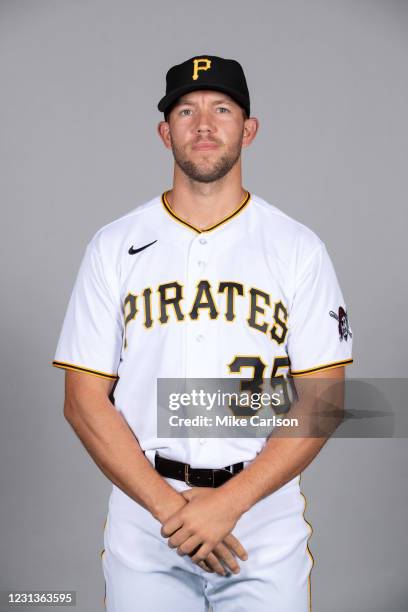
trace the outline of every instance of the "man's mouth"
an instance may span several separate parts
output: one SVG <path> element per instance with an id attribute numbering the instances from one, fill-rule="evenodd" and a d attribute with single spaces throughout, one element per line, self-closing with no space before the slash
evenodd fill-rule
<path id="1" fill-rule="evenodd" d="M 212 150 L 218 148 L 218 146 L 216 143 L 209 141 L 201 141 L 192 146 L 193 150 Z"/>

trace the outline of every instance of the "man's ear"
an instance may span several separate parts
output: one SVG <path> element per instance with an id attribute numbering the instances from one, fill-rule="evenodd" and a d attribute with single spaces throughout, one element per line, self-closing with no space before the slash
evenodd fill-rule
<path id="1" fill-rule="evenodd" d="M 157 126 L 157 130 L 159 135 L 162 140 L 163 143 L 166 148 L 171 149 L 171 139 L 170 132 L 169 123 L 165 121 L 160 121 Z"/>
<path id="2" fill-rule="evenodd" d="M 242 143 L 242 147 L 248 147 L 252 142 L 255 138 L 259 128 L 259 121 L 256 117 L 251 117 L 246 119 L 244 125 L 244 134 Z"/>

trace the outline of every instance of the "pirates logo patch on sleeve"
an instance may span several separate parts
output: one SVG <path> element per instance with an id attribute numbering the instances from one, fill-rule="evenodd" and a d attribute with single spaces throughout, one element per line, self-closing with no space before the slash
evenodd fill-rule
<path id="1" fill-rule="evenodd" d="M 338 327 L 339 337 L 340 341 L 348 341 L 348 337 L 352 338 L 352 333 L 349 325 L 347 313 L 343 307 L 339 305 L 338 314 L 333 311 L 329 312 L 330 316 L 334 318 L 338 321 Z"/>

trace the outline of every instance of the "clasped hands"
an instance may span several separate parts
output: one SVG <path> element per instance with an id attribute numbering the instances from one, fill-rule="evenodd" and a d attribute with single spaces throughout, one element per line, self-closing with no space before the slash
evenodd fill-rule
<path id="1" fill-rule="evenodd" d="M 242 513 L 221 488 L 194 487 L 180 492 L 186 503 L 162 523 L 161 536 L 168 538 L 168 547 L 176 548 L 179 555 L 189 555 L 193 562 L 209 572 L 215 571 L 222 575 L 227 575 L 221 562 L 222 560 L 233 573 L 239 573 L 240 569 L 234 554 L 242 560 L 246 560 L 248 556 L 243 546 L 231 533 Z"/>

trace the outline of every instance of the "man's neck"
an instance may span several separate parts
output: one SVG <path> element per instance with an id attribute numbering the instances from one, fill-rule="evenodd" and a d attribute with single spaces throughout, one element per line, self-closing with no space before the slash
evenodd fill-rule
<path id="1" fill-rule="evenodd" d="M 178 181 L 175 176 L 173 188 L 167 192 L 166 198 L 171 208 L 176 215 L 199 229 L 205 229 L 214 225 L 232 213 L 241 205 L 247 193 L 241 184 L 240 175 L 238 180 L 225 179 L 211 183 L 199 183 L 191 180 L 186 177 Z"/>

